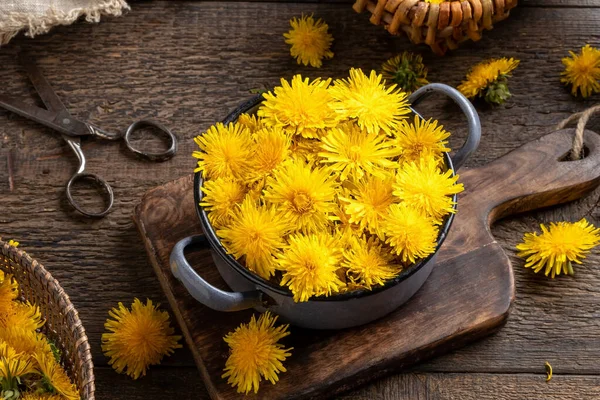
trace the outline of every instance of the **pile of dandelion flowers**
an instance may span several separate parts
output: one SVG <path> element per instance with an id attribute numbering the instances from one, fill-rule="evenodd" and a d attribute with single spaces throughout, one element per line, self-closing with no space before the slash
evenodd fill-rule
<path id="1" fill-rule="evenodd" d="M 366 174 L 384 178 L 388 174 L 387 170 L 396 167 L 397 163 L 390 160 L 400 154 L 400 152 L 386 136 L 375 132 L 370 133 L 364 131 L 353 122 L 342 124 L 339 128 L 333 128 L 328 135 L 322 138 L 322 151 L 318 153 L 322 163 L 328 164 L 334 171 L 339 172 L 342 182 L 350 177 L 355 181 L 361 178 Z"/>
<path id="2" fill-rule="evenodd" d="M 588 44 L 581 48 L 580 54 L 576 54 L 570 50 L 570 56 L 562 59 L 565 69 L 561 74 L 561 82 L 571 86 L 571 92 L 575 97 L 580 92 L 582 97 L 586 98 L 595 93 L 600 93 L 600 49 L 592 47 Z"/>
<path id="3" fill-rule="evenodd" d="M 356 119 L 359 126 L 370 133 L 377 133 L 381 130 L 390 135 L 398 124 L 410 111 L 405 93 L 397 89 L 395 85 L 386 86 L 382 76 L 373 71 L 367 77 L 361 69 L 351 68 L 349 79 L 336 80 L 334 85 L 328 90 L 335 100 L 330 105 L 342 119 Z"/>
<path id="4" fill-rule="evenodd" d="M 565 222 L 551 223 L 548 228 L 543 224 L 539 225 L 542 231 L 540 235 L 536 233 L 525 233 L 523 242 L 517 245 L 518 255 L 526 260 L 525 268 L 531 268 L 537 273 L 543 270 L 547 277 L 550 273 L 551 279 L 562 273 L 573 275 L 573 263 L 580 264 L 592 248 L 600 244 L 600 229 L 596 228 L 583 218 L 582 220 L 574 223 Z"/>
<path id="5" fill-rule="evenodd" d="M 334 55 L 330 48 L 334 38 L 328 32 L 328 26 L 323 20 L 319 19 L 316 22 L 313 17 L 304 15 L 300 18 L 295 17 L 290 20 L 291 30 L 283 35 L 287 44 L 291 45 L 290 52 L 292 57 L 296 58 L 298 64 L 302 64 L 306 66 L 310 65 L 317 68 L 321 67 L 323 58 L 331 59 Z"/>
<path id="6" fill-rule="evenodd" d="M 149 366 L 159 364 L 163 357 L 173 353 L 175 349 L 181 348 L 179 341 L 182 337 L 174 335 L 174 330 L 170 325 L 168 312 L 160 311 L 149 298 L 145 304 L 135 298 L 130 310 L 121 303 L 109 312 L 109 317 L 104 326 L 108 332 L 102 334 L 102 350 L 109 359 L 109 364 L 119 373 L 125 373 L 134 379 L 144 376 Z"/>
<path id="7" fill-rule="evenodd" d="M 216 228 L 224 226 L 231 220 L 231 216 L 237 204 L 240 204 L 245 198 L 247 191 L 247 187 L 238 180 L 230 177 L 205 180 L 202 185 L 201 189 L 203 193 L 202 200 L 200 204 L 207 212 L 208 218 L 212 225 Z"/>
<path id="8" fill-rule="evenodd" d="M 341 259 L 342 250 L 337 239 L 328 233 L 319 233 L 302 235 L 294 234 L 288 238 L 288 243 L 278 255 L 276 260 L 278 267 L 284 273 L 281 282 L 281 286 L 288 286 L 292 293 L 295 302 L 306 302 L 313 296 L 328 296 L 339 291 L 345 284 L 337 275 L 338 266 Z"/>
<path id="9" fill-rule="evenodd" d="M 285 163 L 268 178 L 263 197 L 267 203 L 273 204 L 282 215 L 296 230 L 304 232 L 315 232 L 327 227 L 330 221 L 330 216 L 336 207 L 335 198 L 337 185 L 335 177 L 328 168 L 320 168 L 296 160 Z"/>
<path id="10" fill-rule="evenodd" d="M 353 236 L 349 249 L 343 251 L 344 258 L 341 265 L 347 269 L 347 275 L 351 281 L 369 290 L 374 286 L 386 284 L 385 282 L 397 276 L 401 269 L 399 265 L 393 263 L 394 258 L 388 249 L 383 248 L 382 244 L 374 237 L 367 238 Z"/>
<path id="11" fill-rule="evenodd" d="M 198 159 L 198 166 L 194 172 L 201 171 L 206 179 L 210 179 L 222 177 L 233 177 L 237 179 L 243 178 L 248 171 L 251 156 L 252 142 L 250 133 L 246 127 L 236 123 L 231 123 L 226 126 L 222 123 L 217 123 L 209 128 L 204 134 L 197 136 L 194 140 L 201 150 L 193 152 L 193 156 Z"/>
<path id="12" fill-rule="evenodd" d="M 227 334 L 224 338 L 230 349 L 230 354 L 226 362 L 223 378 L 228 378 L 228 383 L 238 388 L 236 392 L 247 394 L 251 391 L 257 394 L 261 379 L 269 380 L 274 385 L 279 379 L 278 374 L 287 370 L 282 364 L 291 354 L 292 348 L 286 348 L 278 342 L 289 334 L 288 325 L 274 326 L 278 316 L 274 317 L 267 311 L 256 320 L 254 314 L 248 324 L 242 324 L 233 331 Z"/>
<path id="13" fill-rule="evenodd" d="M 295 75 L 290 82 L 282 78 L 281 86 L 275 87 L 273 91 L 263 94 L 264 100 L 257 112 L 258 116 L 262 118 L 265 125 L 283 129 L 288 133 L 301 135 L 306 138 L 318 138 L 324 130 L 334 127 L 339 123 L 336 113 L 328 106 L 332 99 L 328 91 L 331 80 L 322 80 L 318 78 L 311 81 L 307 78 L 303 79 L 301 75 Z"/>
<path id="14" fill-rule="evenodd" d="M 451 135 L 435 120 L 425 120 L 415 115 L 413 124 L 407 121 L 401 121 L 398 131 L 394 133 L 395 141 L 395 145 L 402 150 L 401 162 L 419 162 L 420 159 L 432 157 L 440 162 L 443 160 L 443 154 L 451 150 L 448 146 L 448 139 Z"/>
<path id="15" fill-rule="evenodd" d="M 456 212 L 454 205 L 453 195 L 462 192 L 464 188 L 463 184 L 457 183 L 458 175 L 453 175 L 453 170 L 448 170 L 444 172 L 440 169 L 437 162 L 432 158 L 421 159 L 419 163 L 408 163 L 398 170 L 393 194 L 403 201 L 409 204 L 424 213 L 425 215 L 431 216 L 439 225 L 445 215 Z"/>
<path id="16" fill-rule="evenodd" d="M 260 276 L 268 280 L 274 274 L 275 268 L 273 257 L 274 252 L 285 244 L 284 238 L 290 229 L 290 225 L 281 213 L 278 213 L 272 205 L 260 205 L 250 198 L 246 198 L 233 214 L 231 223 L 227 226 L 217 230 L 217 235 L 221 238 L 225 249 L 237 259 L 244 257 L 246 267 Z"/>

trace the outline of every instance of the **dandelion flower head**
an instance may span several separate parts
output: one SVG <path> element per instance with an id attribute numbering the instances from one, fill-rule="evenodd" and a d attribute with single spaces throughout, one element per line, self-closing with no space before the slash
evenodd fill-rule
<path id="1" fill-rule="evenodd" d="M 438 125 L 438 122 L 434 120 L 424 120 L 415 115 L 413 124 L 407 121 L 401 121 L 398 131 L 394 134 L 396 146 L 402 151 L 401 162 L 418 162 L 423 158 L 433 158 L 441 162 L 443 158 L 443 154 L 450 151 L 447 140 L 451 134 L 445 130 L 442 125 Z"/>
<path id="2" fill-rule="evenodd" d="M 383 247 L 382 243 L 374 237 L 369 238 L 352 236 L 353 239 L 349 248 L 343 252 L 344 257 L 341 265 L 347 268 L 347 274 L 351 281 L 367 289 L 371 289 L 373 286 L 384 285 L 385 282 L 397 276 L 401 269 L 400 265 L 394 263 L 394 258 L 389 249 Z"/>
<path id="3" fill-rule="evenodd" d="M 323 20 L 319 19 L 315 21 L 313 16 L 303 16 L 300 19 L 295 17 L 290 20 L 291 30 L 283 35 L 287 44 L 291 45 L 290 52 L 292 57 L 296 58 L 298 64 L 308 65 L 318 68 L 322 66 L 322 59 L 331 59 L 334 55 L 330 48 L 333 41 L 332 35 L 328 33 L 328 26 Z"/>
<path id="4" fill-rule="evenodd" d="M 511 95 L 508 89 L 508 84 L 507 79 L 511 73 L 518 65 L 519 61 L 512 58 L 499 58 L 484 61 L 474 66 L 467 75 L 465 80 L 458 86 L 458 90 L 468 98 L 482 97 L 489 103 L 498 105 L 504 103 Z"/>
<path id="5" fill-rule="evenodd" d="M 572 95 L 576 96 L 579 92 L 582 97 L 586 98 L 595 93 L 600 93 L 600 49 L 592 47 L 588 44 L 581 48 L 579 55 L 570 50 L 570 57 L 566 57 L 562 59 L 565 69 L 561 74 L 561 82 L 571 86 Z"/>
<path id="6" fill-rule="evenodd" d="M 426 67 L 424 66 L 422 56 L 406 51 L 387 60 L 382 66 L 382 75 L 385 80 L 392 84 L 396 84 L 399 88 L 408 93 L 412 93 L 419 88 L 429 83 L 426 78 L 428 72 Z"/>

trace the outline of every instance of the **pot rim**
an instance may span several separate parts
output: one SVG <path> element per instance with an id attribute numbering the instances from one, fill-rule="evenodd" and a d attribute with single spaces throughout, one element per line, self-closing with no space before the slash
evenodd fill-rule
<path id="1" fill-rule="evenodd" d="M 227 253 L 208 218 L 206 210 L 199 205 L 204 194 L 201 189 L 203 181 L 202 173 L 199 171 L 194 173 L 194 198 L 196 211 L 201 223 L 203 232 L 212 247 L 227 264 L 247 279 L 259 287 L 282 296 L 293 297 L 292 292 L 288 289 L 267 280 L 252 272 Z M 435 251 L 417 263 L 407 269 L 403 269 L 396 277 L 387 281 L 384 285 L 380 285 L 371 289 L 359 289 L 344 293 L 327 296 L 320 296 L 312 297 L 307 301 L 325 301 L 329 302 L 342 301 L 370 296 L 387 290 L 405 281 L 427 264 L 438 252 L 447 236 L 457 210 L 457 194 L 452 195 L 454 212 L 445 217 L 438 234 Z M 222 123 L 235 122 L 241 113 L 247 112 L 262 102 L 262 96 L 256 96 L 248 101 L 244 102 L 229 115 Z M 452 176 L 457 175 L 448 152 L 442 156 L 448 169 L 452 171 Z M 411 112 L 422 118 L 423 117 L 410 106 Z"/>

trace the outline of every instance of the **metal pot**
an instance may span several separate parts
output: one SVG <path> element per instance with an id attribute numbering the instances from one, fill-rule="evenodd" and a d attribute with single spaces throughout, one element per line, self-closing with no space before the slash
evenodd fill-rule
<path id="1" fill-rule="evenodd" d="M 200 173 L 196 173 L 194 183 L 194 193 L 196 208 L 204 234 L 188 237 L 178 242 L 173 249 L 170 258 L 170 267 L 175 277 L 180 280 L 194 298 L 206 306 L 219 311 L 235 311 L 253 308 L 261 312 L 268 310 L 281 316 L 281 320 L 301 327 L 316 329 L 341 329 L 365 324 L 384 316 L 396 309 L 413 296 L 423 284 L 432 271 L 437 254 L 451 226 L 454 213 L 448 216 L 441 227 L 435 252 L 415 265 L 401 272 L 399 276 L 372 290 L 360 290 L 327 297 L 314 297 L 305 302 L 298 303 L 294 302 L 291 292 L 285 288 L 267 281 L 247 269 L 226 252 L 209 221 L 206 212 L 199 204 L 203 195 L 201 188 L 203 180 Z M 458 104 L 468 120 L 468 137 L 462 148 L 452 157 L 445 155 L 446 166 L 455 172 L 476 149 L 480 141 L 481 129 L 479 118 L 472 104 L 459 92 L 453 88 L 443 84 L 429 84 L 414 92 L 408 99 L 413 107 L 428 95 L 437 92 L 445 94 Z M 194 271 L 184 256 L 184 249 L 190 245 L 199 245 L 211 248 L 214 262 L 219 272 L 232 291 L 225 291 L 212 286 Z M 224 120 L 225 123 L 235 121 L 241 113 L 252 111 L 262 100 L 262 96 L 256 96 L 239 107 Z"/>

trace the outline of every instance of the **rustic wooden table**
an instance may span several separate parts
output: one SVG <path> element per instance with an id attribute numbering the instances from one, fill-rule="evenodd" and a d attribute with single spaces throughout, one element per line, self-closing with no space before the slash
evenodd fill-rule
<path id="1" fill-rule="evenodd" d="M 61 283 L 76 306 L 86 328 L 94 354 L 98 399 L 204 399 L 208 397 L 188 350 L 184 348 L 136 382 L 113 372 L 100 350 L 100 339 L 108 309 L 120 302 L 131 302 L 134 296 L 153 299 L 168 307 L 130 216 L 145 190 L 193 171 L 193 138 L 249 96 L 249 89 L 277 84 L 279 77 L 299 74 L 341 77 L 349 67 L 377 68 L 385 59 L 404 49 L 421 50 L 430 71 L 430 80 L 457 85 L 470 65 L 489 56 L 511 56 L 522 60 L 511 82 L 513 97 L 504 108 L 479 107 L 483 128 L 482 145 L 468 165 L 478 166 L 548 132 L 558 121 L 599 101 L 598 94 L 587 101 L 576 100 L 558 82 L 562 56 L 586 43 L 600 47 L 600 2 L 596 0 L 523 0 L 509 19 L 499 24 L 477 44 L 468 44 L 441 59 L 431 54 L 426 47 L 411 47 L 406 40 L 391 37 L 381 28 L 369 24 L 367 15 L 354 14 L 348 1 L 333 0 L 322 2 L 212 2 L 168 1 L 134 2 L 127 17 L 108 19 L 98 25 L 79 24 L 54 30 L 51 34 L 32 40 L 21 36 L 0 50 L 0 80 L 4 93 L 27 96 L 33 92 L 14 57 L 20 48 L 30 50 L 72 114 L 116 131 L 136 119 L 150 117 L 167 123 L 180 138 L 180 151 L 174 159 L 162 164 L 149 163 L 130 157 L 118 144 L 85 139 L 83 145 L 90 170 L 101 174 L 113 185 L 116 198 L 113 212 L 102 220 L 89 220 L 74 213 L 65 200 L 64 187 L 77 161 L 62 140 L 49 129 L 0 110 L 0 236 L 21 240 L 23 248 L 43 263 Z M 596 250 L 574 276 L 551 280 L 523 268 L 513 249 L 525 231 L 536 229 L 540 222 L 584 217 L 600 225 L 600 189 L 582 200 L 565 206 L 499 222 L 492 230 L 513 260 L 518 294 L 507 324 L 499 333 L 465 348 L 365 386 L 343 396 L 349 399 L 600 399 L 600 254 Z M 288 19 L 303 13 L 314 13 L 328 22 L 335 39 L 335 58 L 318 70 L 300 67 L 290 58 L 281 34 L 288 29 Z M 454 133 L 453 146 L 458 146 L 466 132 L 453 106 L 439 98 L 436 104 L 423 108 L 424 114 L 438 116 Z M 545 383 L 544 361 L 554 365 L 554 379 Z M 599 122 L 589 126 L 600 133 Z"/>

